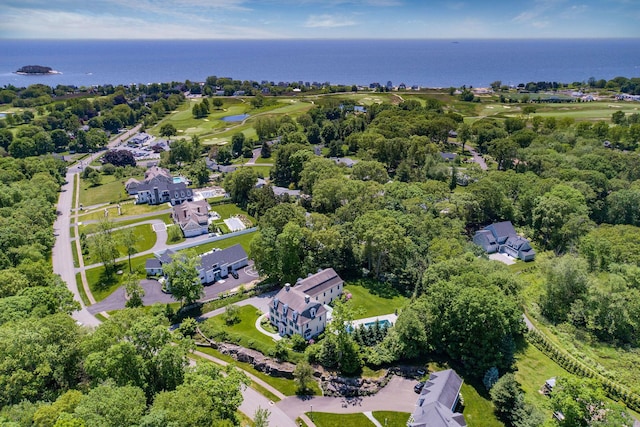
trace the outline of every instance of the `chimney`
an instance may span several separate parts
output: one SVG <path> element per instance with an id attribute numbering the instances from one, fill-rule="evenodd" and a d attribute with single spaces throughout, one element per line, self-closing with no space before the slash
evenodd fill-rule
<path id="1" fill-rule="evenodd" d="M 289 292 L 290 290 L 291 285 L 288 282 L 287 284 L 286 282 L 285 287 L 286 292 Z"/>
<path id="2" fill-rule="evenodd" d="M 310 301 L 310 297 L 309 295 L 305 295 L 304 298 L 306 304 L 308 304 Z"/>

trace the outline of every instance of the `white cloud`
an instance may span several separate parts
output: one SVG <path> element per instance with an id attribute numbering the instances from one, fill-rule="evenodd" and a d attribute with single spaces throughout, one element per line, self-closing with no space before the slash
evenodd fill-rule
<path id="1" fill-rule="evenodd" d="M 335 15 L 324 14 L 322 15 L 311 15 L 307 20 L 304 25 L 305 27 L 310 28 L 335 28 L 340 27 L 353 26 L 357 24 L 356 22 L 348 18 L 343 17 Z"/>
<path id="2" fill-rule="evenodd" d="M 33 9 L 12 9 L 2 11 L 0 15 L 0 38 L 32 38 L 83 39 L 194 39 L 226 39 L 277 38 L 282 36 L 249 26 L 245 27 L 232 25 L 212 25 L 211 21 L 205 19 L 185 22 L 164 23 L 160 24 L 135 17 L 108 15 L 103 14 L 98 16 L 85 13 L 71 12 L 61 12 Z"/>

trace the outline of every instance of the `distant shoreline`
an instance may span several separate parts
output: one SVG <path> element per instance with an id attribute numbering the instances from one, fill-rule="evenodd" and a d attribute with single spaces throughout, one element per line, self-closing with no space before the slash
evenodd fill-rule
<path id="1" fill-rule="evenodd" d="M 56 70 L 51 70 L 51 71 L 43 73 L 33 73 L 21 72 L 17 71 L 13 73 L 19 75 L 32 76 L 37 76 L 50 75 L 63 74 L 63 73 Z"/>

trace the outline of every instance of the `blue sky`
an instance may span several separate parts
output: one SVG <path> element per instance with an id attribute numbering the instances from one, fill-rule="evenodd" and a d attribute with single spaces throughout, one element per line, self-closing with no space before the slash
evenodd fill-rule
<path id="1" fill-rule="evenodd" d="M 457 39 L 480 38 L 587 38 L 640 37 L 640 0 L 493 0 L 489 1 L 391 0 L 95 0 L 2 0 L 0 10 L 0 38 L 72 39 L 187 39 L 372 38 L 434 38 Z"/>

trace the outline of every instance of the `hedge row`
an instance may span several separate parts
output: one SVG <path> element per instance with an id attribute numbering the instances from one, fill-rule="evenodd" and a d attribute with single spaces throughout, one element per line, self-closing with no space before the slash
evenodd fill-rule
<path id="1" fill-rule="evenodd" d="M 529 330 L 527 337 L 531 343 L 569 372 L 576 375 L 596 379 L 601 385 L 609 397 L 617 401 L 621 401 L 628 407 L 636 411 L 640 410 L 640 395 L 629 390 L 625 387 L 606 377 L 581 362 L 552 342 L 543 334 L 537 330 Z"/>

